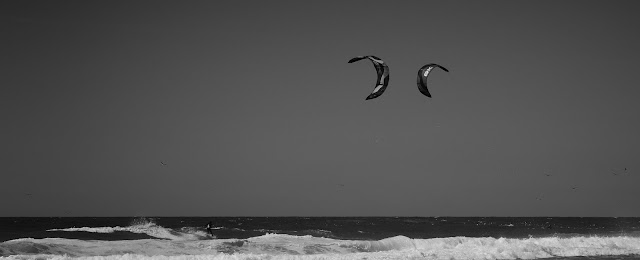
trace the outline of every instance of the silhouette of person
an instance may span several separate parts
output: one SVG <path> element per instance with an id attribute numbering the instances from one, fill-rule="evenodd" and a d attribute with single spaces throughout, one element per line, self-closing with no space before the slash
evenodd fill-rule
<path id="1" fill-rule="evenodd" d="M 209 234 L 214 237 L 215 237 L 215 236 L 212 231 L 212 223 L 211 221 L 207 223 L 206 229 Z"/>

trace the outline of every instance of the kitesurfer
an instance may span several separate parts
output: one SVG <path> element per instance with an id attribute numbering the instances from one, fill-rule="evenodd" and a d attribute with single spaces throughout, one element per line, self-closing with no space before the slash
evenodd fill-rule
<path id="1" fill-rule="evenodd" d="M 212 231 L 212 223 L 211 221 L 207 223 L 206 228 L 207 232 L 212 236 L 215 237 L 215 236 Z"/>

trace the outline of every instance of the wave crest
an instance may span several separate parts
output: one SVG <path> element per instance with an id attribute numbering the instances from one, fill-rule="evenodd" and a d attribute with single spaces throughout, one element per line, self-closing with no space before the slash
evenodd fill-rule
<path id="1" fill-rule="evenodd" d="M 340 244 L 342 247 L 353 248 L 361 252 L 378 252 L 383 251 L 396 250 L 415 249 L 416 247 L 413 239 L 403 236 L 394 236 L 396 237 L 386 238 L 381 240 L 375 241 L 360 241 L 349 243 Z"/>
<path id="2" fill-rule="evenodd" d="M 133 220 L 129 226 L 125 227 L 116 226 L 114 227 L 84 227 L 76 228 L 76 227 L 60 229 L 50 229 L 46 231 L 82 232 L 103 233 L 124 232 L 128 232 L 142 234 L 146 234 L 153 237 L 164 239 L 183 241 L 188 240 L 193 240 L 212 239 L 210 235 L 203 231 L 193 227 L 185 227 L 181 228 L 181 231 L 177 231 L 157 225 L 152 219 L 146 218 L 138 218 Z"/>

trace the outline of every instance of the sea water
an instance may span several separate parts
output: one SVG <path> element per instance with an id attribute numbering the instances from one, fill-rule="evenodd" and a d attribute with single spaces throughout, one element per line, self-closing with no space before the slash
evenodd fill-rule
<path id="1" fill-rule="evenodd" d="M 640 218 L 578 218 L 434 217 L 214 217 L 167 217 L 147 218 L 121 217 L 117 218 L 0 218 L 0 257 L 11 259 L 369 259 L 615 259 L 640 259 Z M 212 235 L 204 228 L 208 222 L 212 223 Z"/>

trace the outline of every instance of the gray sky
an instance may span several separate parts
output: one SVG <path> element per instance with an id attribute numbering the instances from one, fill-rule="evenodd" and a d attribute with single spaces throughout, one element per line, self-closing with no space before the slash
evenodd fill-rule
<path id="1" fill-rule="evenodd" d="M 235 1 L 1 1 L 0 6 L 0 114 L 2 121 L 0 140 L 2 216 L 291 216 L 639 216 L 640 146 L 640 79 L 638 75 L 640 56 L 640 1 Z M 375 70 L 368 60 L 347 64 L 348 59 L 361 55 L 377 55 L 390 66 L 390 85 L 380 98 L 364 101 L 375 85 Z M 434 70 L 429 77 L 430 100 L 419 92 L 416 85 L 417 70 L 426 63 L 438 63 L 451 71 Z"/>

